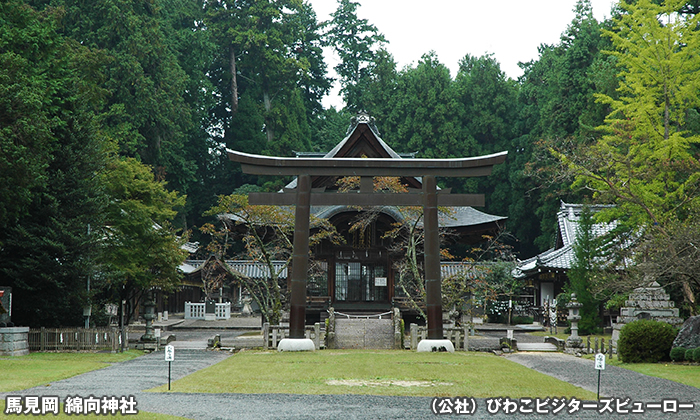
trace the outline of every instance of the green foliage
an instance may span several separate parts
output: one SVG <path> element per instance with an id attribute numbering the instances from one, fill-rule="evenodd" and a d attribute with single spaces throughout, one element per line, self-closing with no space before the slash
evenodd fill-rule
<path id="1" fill-rule="evenodd" d="M 685 360 L 685 357 L 686 349 L 682 347 L 676 347 L 672 348 L 669 354 L 670 359 L 675 362 L 681 362 Z"/>
<path id="2" fill-rule="evenodd" d="M 654 363 L 664 360 L 668 360 L 673 342 L 677 334 L 677 329 L 667 323 L 649 320 L 638 320 L 624 326 L 620 333 L 620 338 L 617 343 L 619 357 L 625 363 Z"/>
<path id="3" fill-rule="evenodd" d="M 140 299 L 144 292 L 156 287 L 165 292 L 173 291 L 179 283 L 180 275 L 178 268 L 188 254 L 180 248 L 183 240 L 177 236 L 169 221 L 177 214 L 177 208 L 184 204 L 185 198 L 167 190 L 164 181 L 156 181 L 150 168 L 131 158 L 115 158 L 106 168 L 103 181 L 111 200 L 106 210 L 106 224 L 102 246 L 102 252 L 98 259 L 101 271 L 100 287 L 105 298 L 110 301 Z"/>
<path id="4" fill-rule="evenodd" d="M 515 203 L 509 210 L 509 218 L 517 227 L 514 231 L 519 240 L 528 244 L 523 247 L 529 254 L 534 252 L 531 243 L 541 250 L 551 248 L 556 232 L 556 224 L 551 222 L 556 216 L 559 200 L 578 203 L 582 198 L 580 193 L 569 189 L 571 179 L 556 158 L 551 157 L 549 149 L 566 150 L 577 145 L 587 145 L 597 134 L 594 129 L 603 123 L 607 108 L 594 100 L 593 93 L 606 93 L 614 95 L 617 78 L 609 58 L 601 55 L 600 51 L 608 45 L 609 41 L 601 36 L 600 28 L 607 25 L 599 23 L 593 18 L 590 0 L 579 0 L 575 8 L 575 17 L 562 35 L 558 44 L 539 46 L 539 60 L 523 64 L 524 75 L 521 79 L 518 92 L 519 114 L 516 119 L 521 136 L 514 142 L 513 149 L 517 151 L 514 157 L 518 166 L 511 171 Z M 537 203 L 533 219 L 531 210 L 533 203 Z"/>
<path id="5" fill-rule="evenodd" d="M 230 147 L 242 149 L 237 143 L 255 140 L 239 130 L 239 124 L 249 125 L 255 123 L 250 132 L 264 133 L 264 140 L 257 143 L 257 151 L 264 150 L 268 153 L 290 155 L 292 150 L 308 150 L 310 137 L 309 126 L 312 111 L 320 108 L 320 98 L 329 88 L 329 80 L 325 77 L 317 22 L 312 9 L 300 2 L 292 0 L 272 2 L 265 0 L 255 0 L 245 2 L 231 1 L 209 2 L 205 4 L 205 16 L 204 23 L 218 44 L 208 75 L 219 99 L 212 109 L 214 119 L 211 124 L 223 130 L 223 141 Z M 248 101 L 246 112 L 253 114 L 255 119 L 241 118 L 239 123 L 238 114 L 244 100 Z"/>
<path id="6" fill-rule="evenodd" d="M 63 10 L 58 8 L 38 12 L 22 2 L 14 0 L 0 3 L 0 145 L 0 263 L 0 282 L 13 287 L 13 320 L 17 325 L 44 326 L 74 325 L 82 321 L 82 309 L 87 297 L 87 283 L 98 248 L 96 231 L 102 224 L 106 197 L 95 177 L 105 163 L 106 144 L 95 113 L 105 95 L 98 85 L 101 74 L 96 70 L 103 61 L 104 56 L 58 34 Z"/>
<path id="7" fill-rule="evenodd" d="M 641 233 L 653 238 L 635 250 L 646 266 L 636 284 L 609 283 L 623 293 L 645 282 L 646 274 L 676 277 L 668 281 L 680 283 L 686 303 L 691 312 L 695 311 L 697 283 L 693 276 L 674 274 L 687 271 L 687 265 L 679 264 L 679 250 L 687 246 L 673 241 L 671 232 L 681 223 L 689 219 L 700 204 L 700 165 L 696 158 L 700 138 L 691 121 L 699 104 L 696 92 L 700 86 L 700 57 L 695 53 L 700 47 L 700 34 L 697 29 L 700 16 L 678 14 L 684 1 L 669 0 L 659 4 L 650 0 L 640 0 L 632 4 L 622 1 L 620 5 L 622 12 L 614 18 L 612 25 L 602 32 L 612 42 L 608 51 L 609 62 L 598 61 L 603 72 L 608 72 L 611 64 L 617 65 L 617 90 L 611 92 L 607 83 L 598 83 L 596 101 L 606 107 L 607 115 L 604 123 L 596 130 L 602 135 L 592 144 L 574 144 L 567 150 L 550 148 L 561 161 L 560 178 L 573 179 L 572 188 L 592 195 L 595 201 L 615 205 L 601 214 L 604 221 L 617 220 L 628 233 L 630 248 L 635 245 Z M 654 263 L 647 258 L 649 254 L 670 255 L 672 263 Z"/>
<path id="8" fill-rule="evenodd" d="M 697 363 L 700 363 L 700 347 L 693 349 L 693 361 Z"/>
<path id="9" fill-rule="evenodd" d="M 695 361 L 694 360 L 694 349 L 687 349 L 686 351 L 685 349 L 684 359 L 689 362 Z"/>
<path id="10" fill-rule="evenodd" d="M 698 98 L 695 92 L 700 85 L 700 59 L 695 52 L 700 47 L 700 35 L 696 30 L 699 17 L 683 18 L 675 14 L 683 1 L 667 1 L 661 7 L 648 0 L 642 0 L 632 5 L 622 2 L 620 6 L 628 12 L 615 19 L 616 31 L 604 31 L 611 38 L 615 49 L 610 52 L 617 60 L 620 71 L 619 99 L 598 93 L 597 99 L 611 108 L 604 127 L 606 134 L 589 152 L 588 168 L 579 170 L 575 186 L 581 186 L 593 191 L 597 199 L 618 203 L 617 214 L 626 214 L 629 224 L 637 226 L 656 226 L 663 230 L 666 223 L 697 204 L 700 199 L 696 192 L 700 181 L 697 160 L 693 158 L 694 145 L 700 141 L 700 137 L 689 133 L 685 127 L 688 111 L 698 105 Z"/>
<path id="11" fill-rule="evenodd" d="M 601 302 L 593 296 L 591 289 L 592 278 L 601 269 L 596 265 L 601 263 L 598 257 L 600 253 L 598 242 L 595 237 L 593 231 L 594 222 L 593 215 L 589 206 L 584 206 L 579 219 L 575 245 L 573 245 L 574 259 L 571 269 L 567 271 L 568 283 L 566 287 L 567 294 L 575 293 L 578 301 L 582 306 L 579 311 L 581 318 L 578 323 L 579 333 L 584 335 L 600 333 L 602 320 L 600 313 Z"/>
<path id="12" fill-rule="evenodd" d="M 327 29 L 325 35 L 325 45 L 333 47 L 334 51 L 338 54 L 340 61 L 334 68 L 340 77 L 341 87 L 341 92 L 344 96 L 347 108 L 354 111 L 362 110 L 365 106 L 364 94 L 366 83 L 370 80 L 373 70 L 373 60 L 376 50 L 386 42 L 384 37 L 375 26 L 369 23 L 367 19 L 360 19 L 357 15 L 357 10 L 359 3 L 348 0 L 338 0 L 338 8 L 331 14 L 332 20 L 323 24 Z"/>

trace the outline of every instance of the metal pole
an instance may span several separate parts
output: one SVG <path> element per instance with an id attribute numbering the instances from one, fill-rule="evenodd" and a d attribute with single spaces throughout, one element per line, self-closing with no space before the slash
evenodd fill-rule
<path id="1" fill-rule="evenodd" d="M 170 392 L 171 388 L 171 366 L 172 362 L 170 360 L 168 363 L 169 368 L 168 371 L 168 389 Z"/>
<path id="2" fill-rule="evenodd" d="M 441 290 L 440 267 L 438 214 L 436 184 L 435 176 L 431 175 L 427 175 L 422 178 L 423 186 L 423 211 L 425 235 L 424 248 L 424 254 L 426 297 L 428 333 L 428 339 L 443 340 L 443 335 L 442 308 L 441 303 Z"/>
<path id="3" fill-rule="evenodd" d="M 295 229 L 293 241 L 292 273 L 291 280 L 290 315 L 290 333 L 289 338 L 298 339 L 305 339 L 305 316 L 306 294 L 306 280 L 308 273 L 308 268 L 310 209 L 311 181 L 309 175 L 299 175 L 297 181 L 297 200 L 295 214 Z"/>
<path id="4" fill-rule="evenodd" d="M 600 401 L 599 395 L 600 393 L 600 387 L 601 375 L 601 371 L 602 370 L 598 369 L 598 376 L 597 393 L 597 400 Z"/>

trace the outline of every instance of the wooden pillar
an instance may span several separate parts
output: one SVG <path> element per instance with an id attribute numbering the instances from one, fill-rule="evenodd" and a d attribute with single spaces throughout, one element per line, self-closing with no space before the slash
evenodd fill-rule
<path id="1" fill-rule="evenodd" d="M 425 237 L 424 244 L 424 257 L 425 277 L 428 335 L 427 339 L 443 340 L 443 334 L 442 310 L 441 301 L 440 256 L 436 178 L 432 175 L 423 176 L 423 203 L 424 233 Z"/>
<path id="2" fill-rule="evenodd" d="M 305 338 L 306 283 L 308 272 L 310 205 L 311 182 L 309 175 L 299 175 L 297 181 L 297 191 L 295 217 L 295 229 L 293 241 L 292 273 L 291 280 L 290 315 L 290 338 L 296 339 Z"/>

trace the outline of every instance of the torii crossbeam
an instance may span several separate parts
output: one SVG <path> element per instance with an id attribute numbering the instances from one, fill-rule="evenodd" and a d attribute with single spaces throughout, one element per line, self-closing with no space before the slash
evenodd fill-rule
<path id="1" fill-rule="evenodd" d="M 230 160 L 241 163 L 242 171 L 249 174 L 266 175 L 297 176 L 296 194 L 284 193 L 250 193 L 248 202 L 253 205 L 295 205 L 295 229 L 293 247 L 290 307 L 290 339 L 304 339 L 305 330 L 306 281 L 308 273 L 310 205 L 413 206 L 423 206 L 424 215 L 425 245 L 424 255 L 428 333 L 428 340 L 443 340 L 438 221 L 438 206 L 484 206 L 484 195 L 437 193 L 436 176 L 453 177 L 473 177 L 490 175 L 493 166 L 504 162 L 508 152 L 476 157 L 449 159 L 397 159 L 375 158 L 290 158 L 261 156 L 229 150 L 227 152 Z M 422 192 L 417 194 L 405 193 L 374 193 L 372 179 L 377 176 L 422 177 Z M 337 193 L 316 192 L 311 190 L 311 176 L 360 176 L 360 192 Z"/>

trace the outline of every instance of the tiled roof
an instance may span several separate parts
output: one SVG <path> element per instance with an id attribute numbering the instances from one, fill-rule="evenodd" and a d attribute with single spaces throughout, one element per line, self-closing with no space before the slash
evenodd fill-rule
<path id="1" fill-rule="evenodd" d="M 584 205 L 578 204 L 569 204 L 562 201 L 560 205 L 560 210 L 557 214 L 558 222 L 558 226 L 562 241 L 564 246 L 573 245 L 576 239 L 579 220 L 584 207 Z M 613 229 L 617 223 L 612 223 L 595 223 L 592 228 L 592 232 L 595 237 L 601 236 Z M 610 206 L 598 205 L 592 205 L 588 208 L 594 213 L 606 208 L 610 208 Z"/>
<path id="2" fill-rule="evenodd" d="M 478 275 L 483 273 L 484 264 L 479 264 L 460 262 L 447 262 L 443 261 L 440 266 L 441 270 L 441 278 L 443 279 L 460 274 L 466 273 L 468 278 L 476 278 Z"/>
<path id="3" fill-rule="evenodd" d="M 262 278 L 267 277 L 268 269 L 265 265 L 259 262 L 244 260 L 227 260 L 226 262 L 230 269 L 248 278 Z M 470 263 L 456 262 L 441 262 L 441 276 L 444 278 L 458 274 L 464 271 L 469 272 L 470 277 L 474 277 L 479 271 L 478 266 Z M 184 274 L 188 274 L 197 271 L 203 265 L 206 260 L 188 260 L 180 267 Z M 285 261 L 273 261 L 273 267 L 279 274 L 279 279 L 287 279 L 289 271 Z"/>
<path id="4" fill-rule="evenodd" d="M 520 278 L 541 271 L 548 271 L 567 270 L 572 267 L 574 260 L 574 255 L 573 246 L 576 242 L 578 226 L 583 205 L 577 204 L 568 204 L 561 201 L 560 210 L 557 215 L 558 221 L 559 236 L 561 241 L 557 247 L 548 250 L 534 257 L 521 261 L 517 268 L 513 271 L 513 275 Z M 610 223 L 595 223 L 592 228 L 592 232 L 595 237 L 601 236 L 609 232 L 617 225 L 614 221 Z M 611 206 L 589 206 L 593 213 Z"/>
<path id="5" fill-rule="evenodd" d="M 268 277 L 269 271 L 268 267 L 262 263 L 245 260 L 226 260 L 226 263 L 230 269 L 244 277 L 251 278 L 261 278 Z M 200 270 L 203 265 L 207 260 L 186 260 L 185 263 L 180 266 L 180 270 L 185 274 L 189 274 Z M 286 261 L 273 261 L 273 269 L 280 274 L 278 274 L 280 278 L 287 278 L 287 272 Z"/>

